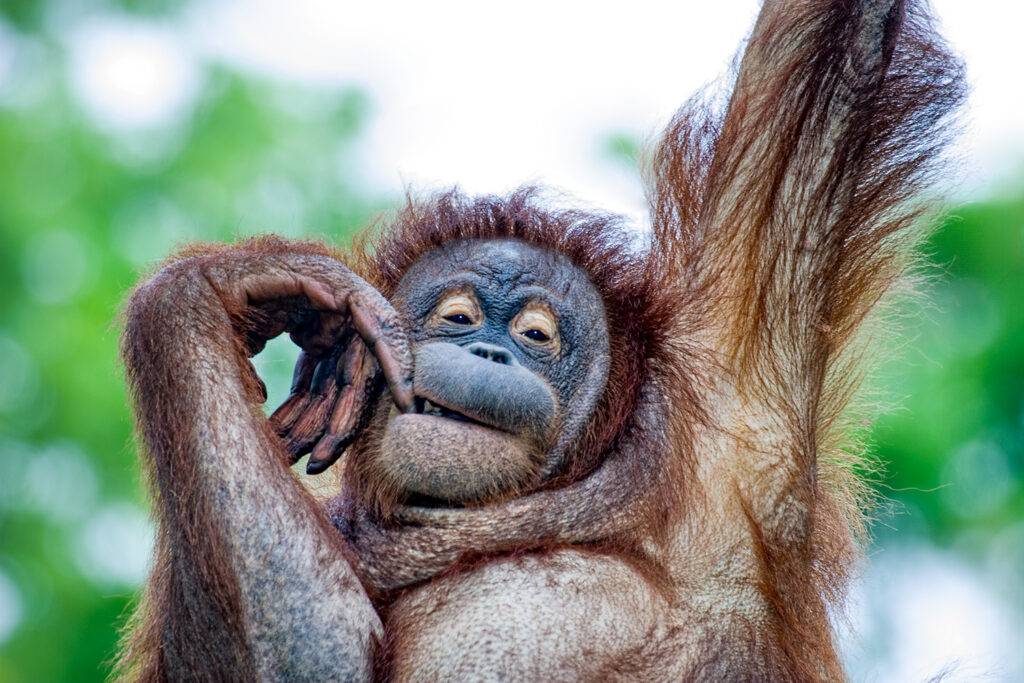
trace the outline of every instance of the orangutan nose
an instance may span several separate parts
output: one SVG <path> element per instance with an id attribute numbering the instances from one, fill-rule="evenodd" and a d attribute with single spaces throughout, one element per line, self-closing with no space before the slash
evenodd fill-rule
<path id="1" fill-rule="evenodd" d="M 465 347 L 468 352 L 472 354 L 499 364 L 514 366 L 520 365 L 513 354 L 505 348 L 495 345 L 480 342 L 476 342 Z"/>

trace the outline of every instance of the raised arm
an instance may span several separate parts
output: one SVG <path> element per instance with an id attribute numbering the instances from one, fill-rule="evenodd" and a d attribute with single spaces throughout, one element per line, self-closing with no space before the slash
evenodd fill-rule
<path id="1" fill-rule="evenodd" d="M 699 104 L 684 108 L 669 127 L 656 158 L 654 196 L 655 246 L 674 281 L 700 307 L 685 334 L 698 336 L 716 351 L 734 395 L 726 399 L 730 414 L 722 418 L 754 452 L 779 458 L 766 477 L 760 474 L 750 501 L 756 518 L 771 530 L 770 537 L 805 537 L 807 515 L 788 515 L 783 526 L 776 525 L 783 490 L 806 512 L 812 511 L 818 452 L 833 437 L 837 422 L 862 375 L 856 333 L 877 303 L 905 273 L 918 237 L 913 227 L 922 210 L 918 196 L 929 180 L 936 156 L 946 142 L 949 115 L 963 97 L 961 66 L 945 50 L 919 3 L 896 0 L 766 0 L 739 66 L 734 92 L 721 122 L 703 114 Z"/>
<path id="2" fill-rule="evenodd" d="M 697 465 L 699 484 L 688 491 L 699 507 L 691 538 L 702 544 L 715 531 L 707 573 L 728 564 L 735 575 L 729 586 L 756 586 L 767 631 L 804 680 L 843 679 L 831 635 L 829 604 L 842 597 L 862 518 L 859 506 L 863 484 L 856 467 L 865 413 L 854 399 L 875 358 L 870 349 L 880 303 L 905 276 L 921 233 L 915 226 L 924 206 L 921 195 L 934 175 L 937 157 L 949 139 L 950 117 L 964 96 L 962 65 L 949 55 L 926 15 L 924 3 L 900 0 L 765 0 L 738 69 L 735 88 L 721 117 L 699 99 L 684 107 L 669 125 L 652 165 L 653 254 L 666 290 L 680 302 L 674 337 L 706 360 L 702 370 L 669 381 L 696 386 L 710 418 Z M 670 384 L 669 400 L 684 407 L 687 397 Z"/>
<path id="3" fill-rule="evenodd" d="M 336 385 L 339 340 L 354 344 L 353 326 L 360 336 L 359 347 L 374 349 L 398 402 L 409 402 L 410 355 L 393 310 L 377 292 L 316 246 L 267 239 L 230 247 L 203 247 L 166 267 L 135 291 L 127 305 L 123 350 L 143 448 L 148 456 L 159 520 L 156 563 L 120 673 L 135 680 L 369 680 L 373 647 L 382 625 L 347 559 L 349 553 L 325 515 L 287 468 L 289 458 L 257 405 L 264 399 L 262 387 L 246 357 L 258 351 L 268 338 L 289 330 L 319 376 L 313 388 L 297 383 L 298 400 L 315 402 L 325 383 Z M 370 409 L 377 365 L 363 363 L 370 371 L 340 390 L 357 414 Z"/>

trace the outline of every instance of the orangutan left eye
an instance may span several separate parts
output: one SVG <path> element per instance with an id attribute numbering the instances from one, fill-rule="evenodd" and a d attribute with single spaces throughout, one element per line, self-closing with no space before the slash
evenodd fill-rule
<path id="1" fill-rule="evenodd" d="M 532 328 L 523 333 L 524 336 L 536 342 L 541 343 L 548 341 L 551 337 L 541 330 L 536 328 Z"/>
<path id="2" fill-rule="evenodd" d="M 520 311 L 511 324 L 511 331 L 513 335 L 517 335 L 534 344 L 548 346 L 553 345 L 557 346 L 558 329 L 554 314 L 548 306 L 538 303 L 530 303 Z"/>

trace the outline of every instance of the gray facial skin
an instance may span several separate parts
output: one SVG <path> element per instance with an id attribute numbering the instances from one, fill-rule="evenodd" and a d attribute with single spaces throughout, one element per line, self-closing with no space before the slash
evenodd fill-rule
<path id="1" fill-rule="evenodd" d="M 513 240 L 480 241 L 459 240 L 427 253 L 405 274 L 393 297 L 393 303 L 407 323 L 415 356 L 414 391 L 418 408 L 414 414 L 392 414 L 381 446 L 379 465 L 400 489 L 419 497 L 460 504 L 493 500 L 539 484 L 562 471 L 606 386 L 610 345 L 602 299 L 585 274 L 560 254 Z M 515 322 L 525 309 L 548 311 L 556 323 L 554 338 L 545 339 Z M 464 296 L 476 304 L 474 316 L 443 316 L 438 305 L 454 294 Z"/>

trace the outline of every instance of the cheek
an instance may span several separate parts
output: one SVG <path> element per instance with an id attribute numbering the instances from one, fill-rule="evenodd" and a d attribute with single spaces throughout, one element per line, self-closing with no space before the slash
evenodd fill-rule
<path id="1" fill-rule="evenodd" d="M 579 389 L 582 383 L 585 372 L 581 359 L 574 355 L 569 357 L 563 357 L 555 361 L 546 368 L 546 378 L 552 388 L 556 392 L 560 404 L 564 406 Z"/>

